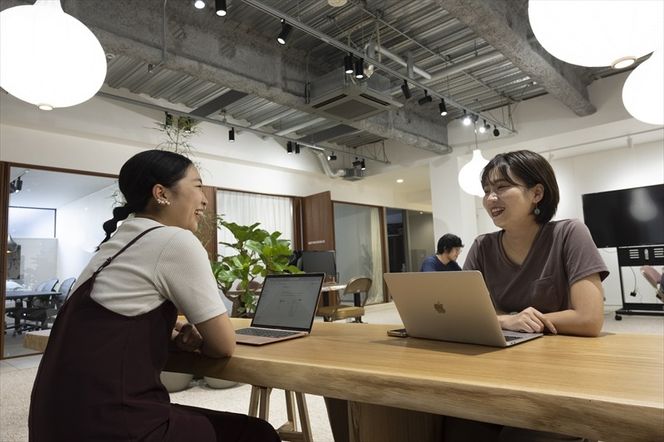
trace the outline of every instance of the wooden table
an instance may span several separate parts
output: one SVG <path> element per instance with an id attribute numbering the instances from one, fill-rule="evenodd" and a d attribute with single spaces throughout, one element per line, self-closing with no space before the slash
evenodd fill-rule
<path id="1" fill-rule="evenodd" d="M 606 334 L 598 338 L 548 336 L 506 349 L 386 336 L 386 330 L 396 326 L 368 324 L 316 323 L 311 336 L 261 347 L 239 346 L 231 359 L 213 359 L 190 353 L 172 353 L 168 366 L 168 370 L 196 373 L 250 384 L 298 391 L 351 401 L 351 440 L 435 440 L 427 428 L 434 428 L 433 413 L 539 430 L 568 433 L 604 441 L 654 441 L 664 439 L 664 337 L 656 335 Z M 249 321 L 233 319 L 235 326 L 243 326 Z M 418 424 L 403 426 L 403 418 Z M 412 435 L 419 428 L 424 435 Z M 408 437 L 397 434 L 400 428 Z"/>

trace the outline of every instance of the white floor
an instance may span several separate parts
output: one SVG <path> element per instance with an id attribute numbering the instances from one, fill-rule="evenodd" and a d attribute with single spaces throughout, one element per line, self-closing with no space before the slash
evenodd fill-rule
<path id="1" fill-rule="evenodd" d="M 0 442 L 27 441 L 27 415 L 31 388 L 41 356 L 37 355 L 10 359 L 0 361 Z M 241 413 L 246 413 L 248 409 L 250 388 L 247 384 L 225 389 L 212 389 L 206 386 L 203 380 L 196 380 L 191 383 L 189 388 L 181 392 L 171 394 L 172 402 Z M 604 332 L 617 333 L 644 333 L 664 335 L 664 317 L 626 316 L 619 322 L 614 319 L 613 309 L 607 309 L 604 327 Z M 315 442 L 329 442 L 333 441 L 323 399 L 319 396 L 307 395 L 308 409 Z M 369 323 L 401 323 L 393 304 L 381 304 L 367 307 L 367 313 L 363 320 Z M 281 425 L 285 419 L 285 403 L 281 390 L 275 390 L 272 395 L 270 422 L 276 427 Z"/>

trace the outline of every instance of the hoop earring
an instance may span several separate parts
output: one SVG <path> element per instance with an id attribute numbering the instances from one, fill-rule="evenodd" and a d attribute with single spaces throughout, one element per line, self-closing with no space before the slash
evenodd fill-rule
<path id="1" fill-rule="evenodd" d="M 162 198 L 157 198 L 157 203 L 160 205 L 170 206 L 171 202 L 167 200 Z"/>
<path id="2" fill-rule="evenodd" d="M 533 213 L 536 217 L 537 216 L 541 214 L 541 211 L 538 206 L 536 206 L 533 211 Z"/>

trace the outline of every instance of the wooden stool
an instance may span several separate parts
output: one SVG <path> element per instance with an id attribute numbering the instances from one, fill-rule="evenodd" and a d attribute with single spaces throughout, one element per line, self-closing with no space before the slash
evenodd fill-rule
<path id="1" fill-rule="evenodd" d="M 284 390 L 286 402 L 287 416 L 287 422 L 280 426 L 277 431 L 282 440 L 296 442 L 300 441 L 305 442 L 313 442 L 307 407 L 304 393 Z M 248 415 L 260 418 L 267 421 L 269 416 L 269 404 L 272 388 L 252 385 Z M 297 426 L 295 408 L 296 402 L 301 424 L 301 430 L 297 432 Z"/>

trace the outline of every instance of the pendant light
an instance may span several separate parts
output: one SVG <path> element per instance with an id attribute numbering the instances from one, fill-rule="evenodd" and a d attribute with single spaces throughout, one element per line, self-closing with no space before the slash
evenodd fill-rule
<path id="1" fill-rule="evenodd" d="M 458 176 L 458 182 L 462 190 L 469 194 L 481 197 L 485 195 L 480 180 L 480 175 L 484 167 L 488 164 L 488 160 L 483 157 L 480 150 L 476 148 L 473 151 L 473 155 L 471 161 L 464 165 L 460 170 Z"/>
<path id="2" fill-rule="evenodd" d="M 6 9 L 0 13 L 0 86 L 15 97 L 35 105 L 44 110 L 75 105 L 86 101 L 96 94 L 101 87 L 106 75 L 106 58 L 103 48 L 93 33 L 80 21 L 63 11 L 59 0 L 37 0 L 34 5 L 22 5 Z"/>
<path id="3" fill-rule="evenodd" d="M 649 59 L 643 62 L 633 70 L 627 78 L 623 87 L 622 95 L 623 103 L 628 112 L 636 119 L 649 124 L 658 125 L 664 125 L 664 48 L 654 52 Z"/>
<path id="4" fill-rule="evenodd" d="M 528 14 L 533 33 L 541 45 L 553 56 L 568 63 L 589 67 L 611 66 L 619 69 L 629 66 L 638 58 L 648 54 L 662 44 L 664 28 L 664 3 L 660 0 L 580 0 L 569 1 L 549 0 L 530 0 L 528 6 Z"/>

